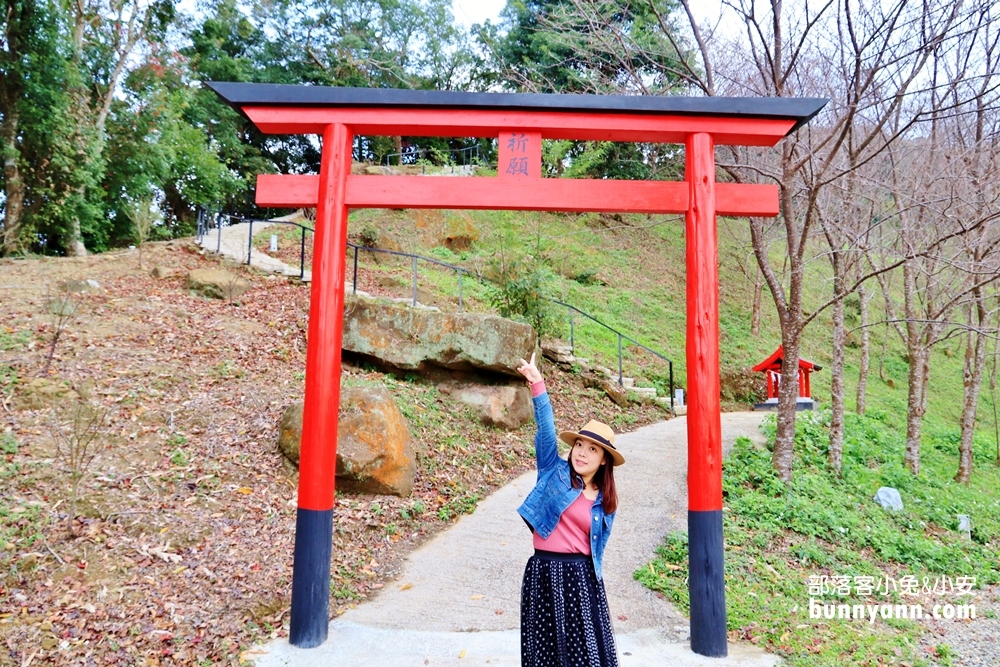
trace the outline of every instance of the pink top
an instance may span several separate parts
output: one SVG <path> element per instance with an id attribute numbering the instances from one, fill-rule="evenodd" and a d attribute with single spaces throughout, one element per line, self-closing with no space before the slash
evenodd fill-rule
<path id="1" fill-rule="evenodd" d="M 581 492 L 577 499 L 563 512 L 554 530 L 547 539 L 543 539 L 538 532 L 534 533 L 533 540 L 534 548 L 552 552 L 569 553 L 591 554 L 590 536 L 591 510 L 595 501 L 589 499 Z"/>
<path id="2" fill-rule="evenodd" d="M 533 398 L 537 397 L 546 392 L 546 388 L 545 386 L 544 379 L 529 384 L 532 394 Z"/>

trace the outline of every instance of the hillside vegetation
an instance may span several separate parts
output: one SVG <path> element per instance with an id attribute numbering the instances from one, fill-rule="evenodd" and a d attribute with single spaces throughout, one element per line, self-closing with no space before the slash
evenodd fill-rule
<path id="1" fill-rule="evenodd" d="M 577 307 L 674 361 L 675 385 L 685 386 L 685 272 L 683 220 L 675 216 L 568 214 L 474 211 L 352 212 L 350 235 L 354 243 L 421 254 L 480 274 L 491 280 L 521 281 L 548 296 Z M 757 271 L 745 220 L 719 219 L 721 369 L 724 399 L 733 407 L 745 406 L 764 392 L 763 375 L 748 373 L 748 368 L 770 355 L 780 343 L 777 320 L 766 290 L 763 295 L 759 336 L 751 335 L 752 277 Z M 871 301 L 872 368 L 868 391 L 870 405 L 882 410 L 893 427 L 905 427 L 907 358 L 897 335 L 883 324 L 884 316 L 877 298 Z M 934 347 L 926 424 L 929 437 L 946 437 L 957 432 L 962 400 L 962 340 L 955 338 Z M 412 265 L 409 259 L 361 252 L 359 259 L 359 289 L 405 297 L 412 295 Z M 418 284 L 422 299 L 444 308 L 458 308 L 458 283 L 455 273 L 420 261 Z M 611 367 L 617 365 L 617 337 L 600 327 L 577 317 L 574 331 L 579 354 Z M 832 345 L 829 314 L 823 314 L 805 331 L 803 357 L 822 365 L 830 364 Z M 660 382 L 666 377 L 666 364 L 625 343 L 625 372 Z M 808 266 L 806 313 L 829 298 L 831 271 L 818 259 Z M 492 310 L 491 297 L 497 290 L 464 278 L 463 303 L 468 310 Z M 848 409 L 853 408 L 857 379 L 858 331 L 849 334 L 845 380 Z M 569 321 L 566 309 L 548 303 L 545 308 L 547 334 L 569 340 Z M 980 404 L 979 438 L 995 437 L 994 396 L 985 385 Z M 829 373 L 825 370 L 812 375 L 813 394 L 821 406 L 829 403 Z M 846 318 L 849 330 L 859 325 L 857 299 L 847 299 Z M 455 237 L 468 237 L 470 246 L 454 251 L 446 247 Z M 298 263 L 297 242 L 289 252 L 288 262 Z M 275 232 L 271 228 L 262 233 L 258 247 L 267 247 L 263 237 Z M 297 240 L 297 229 L 288 229 L 289 239 Z M 348 280 L 354 256 L 349 254 Z"/>

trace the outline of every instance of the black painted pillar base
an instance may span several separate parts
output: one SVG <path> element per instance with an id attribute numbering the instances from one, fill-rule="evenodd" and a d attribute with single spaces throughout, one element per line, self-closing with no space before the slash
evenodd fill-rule
<path id="1" fill-rule="evenodd" d="M 709 657 L 726 657 L 728 652 L 723 557 L 723 522 L 722 511 L 688 511 L 690 624 L 690 639 L 692 652 Z"/>
<path id="2" fill-rule="evenodd" d="M 291 645 L 302 648 L 313 648 L 322 644 L 328 637 L 330 585 L 330 566 L 332 546 L 333 510 L 310 510 L 299 508 L 297 514 L 294 555 L 289 641 Z"/>

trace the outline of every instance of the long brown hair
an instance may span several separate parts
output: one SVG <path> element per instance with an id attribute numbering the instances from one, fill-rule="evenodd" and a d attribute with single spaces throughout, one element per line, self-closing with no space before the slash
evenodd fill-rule
<path id="1" fill-rule="evenodd" d="M 605 449 L 602 464 L 594 474 L 593 481 L 598 488 L 602 496 L 602 507 L 605 514 L 614 514 L 617 508 L 618 501 L 613 471 L 613 458 Z M 571 481 L 573 488 L 583 488 L 583 481 L 581 476 L 574 470 L 570 456 L 567 460 L 570 471 Z"/>

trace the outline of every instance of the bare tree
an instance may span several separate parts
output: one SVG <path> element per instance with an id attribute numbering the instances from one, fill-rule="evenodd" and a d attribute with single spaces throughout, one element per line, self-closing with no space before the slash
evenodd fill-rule
<path id="1" fill-rule="evenodd" d="M 55 459 L 64 466 L 69 477 L 69 509 L 67 523 L 69 533 L 75 536 L 74 522 L 78 513 L 79 492 L 81 483 L 87 475 L 96 457 L 106 445 L 109 436 L 108 425 L 109 410 L 82 399 L 77 401 L 62 415 L 54 411 L 52 422 L 52 431 L 56 444 Z"/>
<path id="2" fill-rule="evenodd" d="M 976 416 L 985 363 L 988 320 L 993 319 L 987 305 L 987 290 L 982 278 L 1000 272 L 996 256 L 998 242 L 991 226 L 992 218 L 1000 202 L 997 140 L 998 120 L 992 111 L 998 101 L 996 72 L 1000 32 L 992 27 L 997 9 L 991 4 L 985 4 L 971 17 L 975 24 L 966 41 L 972 47 L 959 51 L 960 57 L 949 67 L 951 77 L 959 81 L 956 92 L 958 112 L 950 120 L 952 142 L 963 149 L 950 160 L 960 173 L 957 192 L 966 216 L 984 221 L 983 225 L 970 234 L 965 245 L 971 288 L 971 301 L 966 308 L 967 320 L 966 348 L 963 367 L 963 402 L 959 464 L 955 479 L 959 482 L 969 483 L 973 465 L 973 444 Z M 961 97 L 969 98 L 968 103 L 962 103 Z"/>
<path id="3" fill-rule="evenodd" d="M 138 259 L 139 269 L 142 270 L 142 253 L 143 245 L 147 242 L 158 219 L 156 212 L 152 209 L 152 199 L 150 198 L 131 203 L 126 210 L 126 214 L 130 220 L 134 239 L 138 252 Z"/>
<path id="4" fill-rule="evenodd" d="M 809 125 L 782 143 L 776 164 L 763 152 L 750 149 L 731 150 L 732 159 L 722 167 L 736 180 L 762 180 L 779 184 L 779 215 L 776 226 L 762 219 L 750 219 L 756 257 L 778 311 L 784 355 L 773 466 L 782 478 L 790 482 L 793 451 L 799 351 L 805 327 L 825 308 L 838 304 L 857 287 L 848 283 L 848 269 L 856 264 L 846 243 L 856 241 L 831 234 L 835 271 L 833 297 L 804 314 L 806 266 L 816 258 L 810 236 L 823 225 L 821 199 L 823 192 L 899 140 L 920 117 L 918 82 L 935 47 L 950 35 L 959 17 L 956 4 L 942 2 L 917 3 L 901 0 L 885 7 L 880 4 L 825 1 L 789 5 L 773 0 L 764 12 L 754 0 L 730 0 L 725 3 L 738 15 L 746 31 L 746 57 L 717 60 L 714 69 L 717 92 L 728 94 L 831 97 L 829 107 Z M 780 265 L 773 262 L 772 246 L 784 246 Z M 831 466 L 839 467 L 839 444 L 832 453 Z M 887 131 L 890 118 L 898 121 L 893 131 Z M 739 62 L 747 63 L 742 72 L 732 67 Z M 838 403 L 842 407 L 842 381 Z M 842 378 L 842 364 L 836 373 Z"/>

